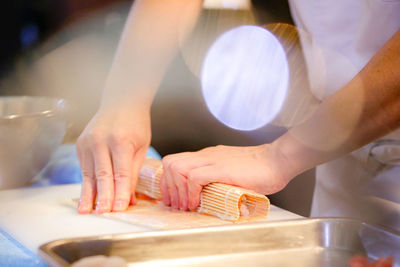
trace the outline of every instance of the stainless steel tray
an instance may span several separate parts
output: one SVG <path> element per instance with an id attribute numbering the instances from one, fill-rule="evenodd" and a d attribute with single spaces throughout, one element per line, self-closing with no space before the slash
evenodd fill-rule
<path id="1" fill-rule="evenodd" d="M 395 266 L 400 266 L 400 233 L 352 219 L 336 218 L 325 218 L 323 219 L 305 219 L 266 223 L 257 223 L 228 226 L 166 231 L 111 235 L 82 238 L 74 238 L 55 241 L 42 245 L 39 250 L 39 255 L 45 259 L 51 266 L 68 266 L 81 258 L 96 255 L 118 256 L 123 258 L 132 266 L 245 266 L 347 266 L 348 259 L 355 254 L 367 255 L 371 259 L 391 256 L 395 256 Z"/>

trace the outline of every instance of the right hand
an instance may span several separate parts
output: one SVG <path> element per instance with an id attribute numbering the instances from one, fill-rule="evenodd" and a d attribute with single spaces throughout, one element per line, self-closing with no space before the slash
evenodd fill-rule
<path id="1" fill-rule="evenodd" d="M 210 183 L 217 182 L 249 189 L 262 194 L 270 194 L 275 193 L 284 188 L 295 175 L 285 156 L 281 152 L 278 147 L 272 144 L 263 144 L 265 145 L 243 147 L 233 146 L 219 146 L 206 148 L 196 152 L 188 152 L 169 155 L 163 158 L 164 173 L 161 179 L 161 184 L 160 188 L 163 196 L 163 200 L 165 205 L 178 209 L 185 210 L 195 210 L 200 203 L 200 194 L 203 187 Z"/>
<path id="2" fill-rule="evenodd" d="M 78 209 L 79 214 L 89 213 L 93 210 L 96 199 L 96 212 L 101 213 L 113 211 L 121 211 L 126 210 L 129 204 L 135 204 L 135 188 L 138 175 L 151 139 L 150 118 L 150 113 L 148 109 L 137 107 L 116 107 L 112 108 L 101 108 L 91 120 L 78 139 L 77 144 L 77 150 L 83 177 L 80 202 Z"/>

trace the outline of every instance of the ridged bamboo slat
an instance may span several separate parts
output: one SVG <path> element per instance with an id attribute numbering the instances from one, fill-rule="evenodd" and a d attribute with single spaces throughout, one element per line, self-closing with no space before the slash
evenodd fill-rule
<path id="1" fill-rule="evenodd" d="M 238 187 L 219 183 L 212 183 L 203 187 L 200 197 L 200 204 L 197 211 L 203 213 L 216 216 L 224 220 L 235 221 L 243 217 L 264 217 L 268 215 L 270 204 L 269 199 L 265 196 L 256 192 Z M 144 194 L 154 199 L 159 199 L 163 196 L 160 191 L 160 180 L 163 173 L 162 161 L 150 158 L 146 158 L 140 172 L 135 192 Z"/>

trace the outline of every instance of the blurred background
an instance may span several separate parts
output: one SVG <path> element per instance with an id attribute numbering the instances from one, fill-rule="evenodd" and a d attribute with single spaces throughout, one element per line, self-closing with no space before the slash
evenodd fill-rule
<path id="1" fill-rule="evenodd" d="M 51 96 L 65 98 L 69 103 L 69 127 L 64 143 L 74 142 L 97 109 L 100 100 L 104 82 L 111 64 L 132 1 L 122 0 L 17 0 L 4 2 L 0 12 L 0 31 L 1 37 L 0 48 L 0 92 L 2 96 L 17 95 Z M 241 25 L 263 25 L 270 29 L 275 27 L 276 23 L 293 24 L 287 1 L 254 0 L 251 5 L 239 7 L 230 7 L 214 4 L 219 1 L 205 1 L 203 11 L 196 27 L 170 66 L 159 89 L 152 107 L 152 145 L 162 155 L 186 151 L 193 151 L 218 144 L 231 145 L 256 145 L 272 141 L 286 131 L 284 127 L 270 124 L 253 131 L 240 131 L 229 128 L 217 120 L 208 110 L 202 94 L 200 76 L 201 64 L 210 45 L 222 34 L 228 30 Z M 285 190 L 270 196 L 272 203 L 286 209 L 305 216 L 309 215 L 314 183 L 314 169 L 295 178 Z M 293 84 L 294 74 L 301 78 L 302 87 L 307 87 L 307 76 L 304 64 L 298 63 L 292 70 L 291 79 Z M 296 49 L 285 47 L 286 52 L 302 51 L 299 42 Z M 295 61 L 300 62 L 301 52 L 296 54 Z"/>

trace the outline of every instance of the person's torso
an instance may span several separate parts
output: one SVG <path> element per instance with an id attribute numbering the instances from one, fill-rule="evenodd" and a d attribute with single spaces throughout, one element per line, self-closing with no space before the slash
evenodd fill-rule
<path id="1" fill-rule="evenodd" d="M 316 97 L 322 100 L 329 96 L 341 88 L 355 76 L 384 44 L 400 27 L 400 0 L 289 0 L 291 10 L 294 20 L 298 26 L 308 70 L 311 90 Z M 398 130 L 344 157 L 325 164 L 317 169 L 317 179 L 312 212 L 312 216 L 348 216 L 369 219 L 400 230 L 400 196 L 398 192 L 400 185 L 400 131 Z"/>
<path id="2" fill-rule="evenodd" d="M 306 33 L 301 35 L 301 39 L 309 71 L 309 76 L 312 92 L 321 100 L 338 90 L 353 78 L 382 46 L 400 27 L 400 0 L 315 0 L 289 0 L 293 18 L 299 30 Z M 308 33 L 312 38 L 305 37 Z"/>

